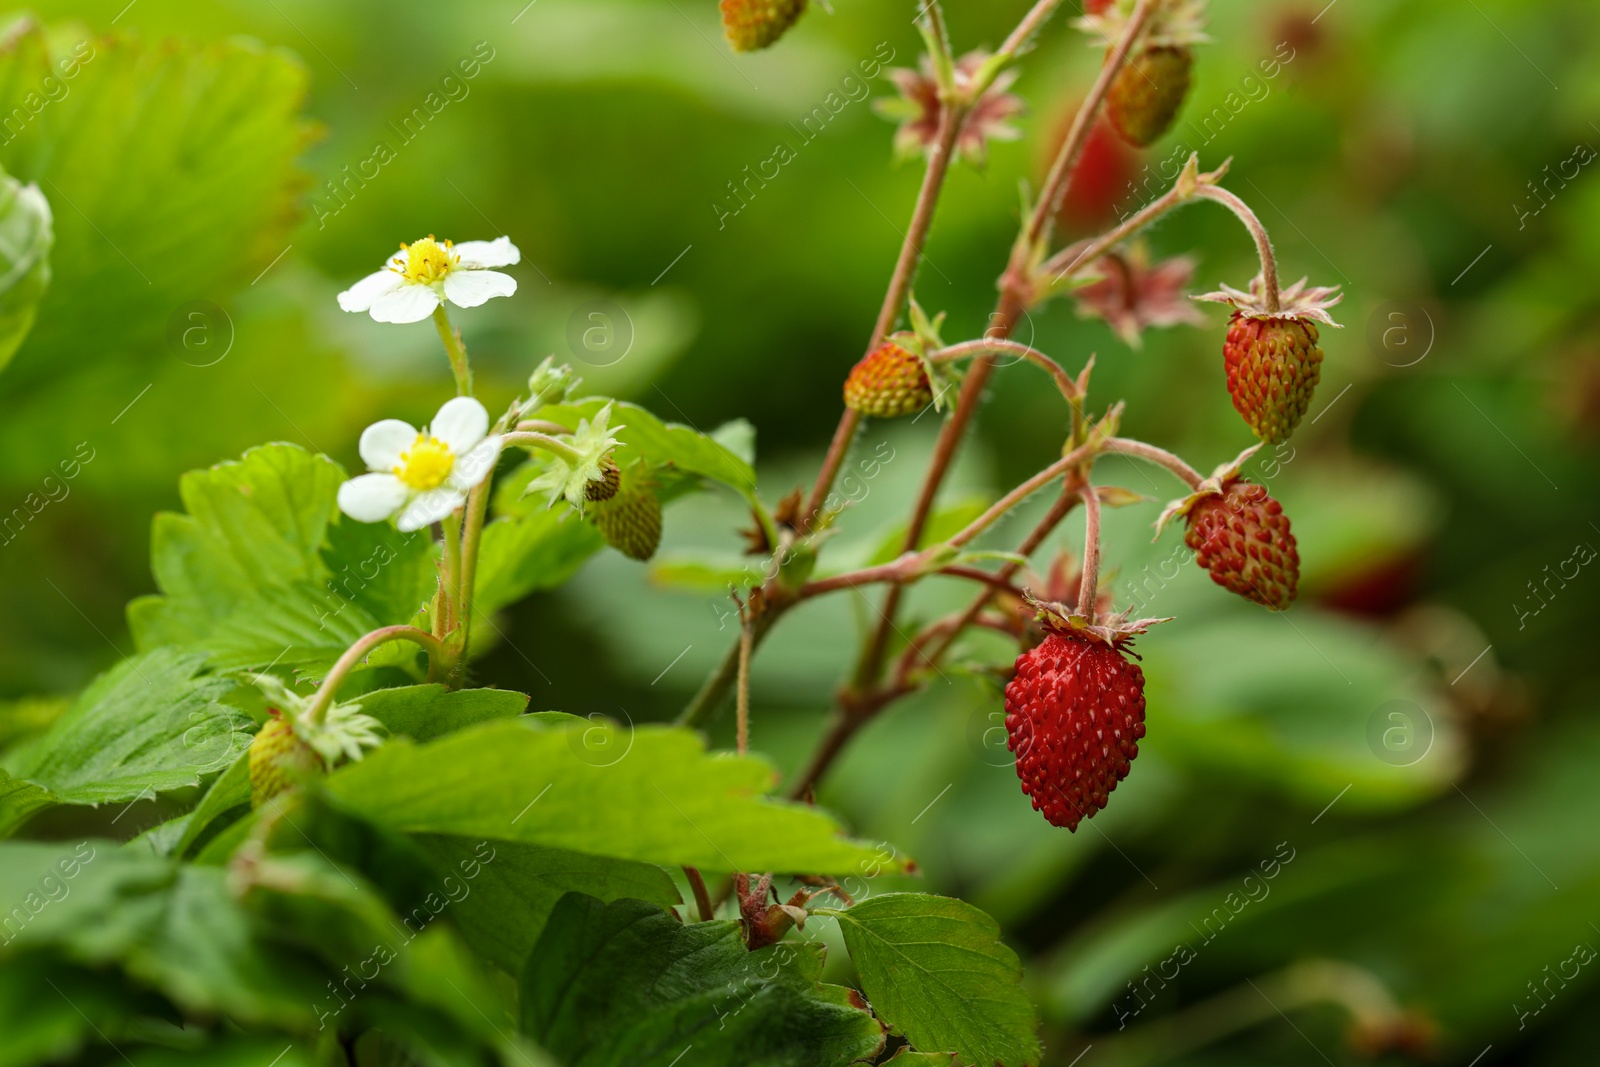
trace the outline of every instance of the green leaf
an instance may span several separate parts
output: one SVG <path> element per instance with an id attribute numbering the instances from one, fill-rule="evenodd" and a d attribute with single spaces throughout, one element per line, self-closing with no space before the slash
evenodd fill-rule
<path id="1" fill-rule="evenodd" d="M 974 497 L 954 503 L 936 511 L 928 522 L 918 545 L 918 549 L 948 541 L 988 509 L 989 501 Z M 907 527 L 902 521 L 882 537 L 877 547 L 863 565 L 874 566 L 892 562 L 903 554 Z"/>
<path id="2" fill-rule="evenodd" d="M 873 897 L 846 909 L 818 909 L 818 913 L 836 916 L 863 989 L 877 1012 L 920 1051 L 956 1053 L 964 1063 L 1017 1067 L 1039 1063 L 1036 1010 L 1021 986 L 1022 970 L 1017 955 L 1000 941 L 998 924 L 984 912 L 960 900 L 918 893 L 890 893 Z"/>
<path id="3" fill-rule="evenodd" d="M 248 763 L 248 750 L 240 754 L 224 773 L 212 784 L 192 813 L 180 839 L 172 851 L 175 856 L 183 857 L 203 835 L 215 820 L 230 812 L 250 806 L 251 791 Z"/>
<path id="4" fill-rule="evenodd" d="M 272 444 L 250 450 L 240 459 L 183 475 L 179 490 L 188 514 L 159 513 L 152 533 L 152 568 L 163 595 L 142 597 L 130 603 L 127 618 L 140 649 L 171 645 L 204 651 L 215 669 L 263 668 L 273 664 L 316 668 L 328 665 L 360 636 L 380 626 L 408 622 L 414 613 L 419 549 L 415 542 L 349 533 L 328 525 L 336 510 L 335 494 L 346 475 L 335 462 L 290 444 Z M 368 560 L 395 557 L 378 571 L 381 582 L 350 599 L 338 593 L 322 549 L 326 535 L 334 538 L 326 558 L 343 566 L 370 544 Z M 380 609 L 394 612 L 387 616 L 373 614 Z"/>
<path id="5" fill-rule="evenodd" d="M 69 703 L 67 699 L 55 697 L 24 697 L 19 699 L 0 702 L 0 750 L 16 742 L 43 731 L 65 710 Z"/>
<path id="6" fill-rule="evenodd" d="M 586 721 L 545 724 L 521 721 L 486 723 L 422 745 L 392 740 L 360 762 L 342 767 L 327 778 L 325 787 L 351 811 L 401 831 L 518 841 L 676 867 L 683 864 L 713 871 L 767 871 L 846 873 L 879 859 L 872 847 L 840 837 L 835 822 L 812 807 L 762 797 L 775 781 L 771 768 L 755 759 L 708 754 L 700 735 L 684 729 L 649 726 L 631 731 Z"/>
<path id="7" fill-rule="evenodd" d="M 659 588 L 722 597 L 732 588 L 743 591 L 760 583 L 771 562 L 764 559 L 739 558 L 726 553 L 695 552 L 690 551 L 659 555 L 649 568 L 650 582 Z"/>
<path id="8" fill-rule="evenodd" d="M 687 474 L 703 476 L 730 486 L 748 499 L 754 500 L 756 477 L 751 464 L 724 444 L 687 426 L 663 422 L 647 410 L 634 404 L 602 398 L 590 398 L 574 404 L 546 406 L 535 416 L 575 429 L 581 419 L 590 419 L 608 403 L 615 403 L 610 423 L 623 428 L 613 434 L 623 444 L 614 452 L 619 465 L 626 467 L 641 457 L 656 468 L 667 467 Z M 738 435 L 728 431 L 735 444 L 741 443 Z"/>
<path id="9" fill-rule="evenodd" d="M 40 301 L 49 285 L 51 274 L 49 257 L 53 241 L 53 223 L 50 204 L 35 185 L 24 185 L 0 169 L 0 371 L 7 366 L 33 326 Z"/>
<path id="10" fill-rule="evenodd" d="M 7 754 L 3 763 L 9 774 L 35 782 L 49 790 L 55 803 L 102 804 L 198 785 L 202 775 L 223 768 L 250 744 L 249 717 L 219 701 L 236 686 L 229 678 L 197 677 L 204 657 L 163 649 L 129 659 L 95 681 L 47 731 Z"/>
<path id="11" fill-rule="evenodd" d="M 565 507 L 545 510 L 541 504 L 520 517 L 498 519 L 486 525 L 480 550 L 475 597 L 475 610 L 490 614 L 536 591 L 553 588 L 565 583 L 589 557 L 606 544 L 598 530 Z"/>
<path id="12" fill-rule="evenodd" d="M 394 735 L 403 735 L 417 741 L 427 741 L 483 722 L 517 717 L 525 711 L 529 700 L 527 695 L 507 690 L 473 689 L 450 692 L 442 683 L 371 691 L 356 698 L 362 712 L 376 719 Z"/>
<path id="13" fill-rule="evenodd" d="M 438 584 L 435 563 L 437 551 L 431 538 L 423 532 L 402 533 L 389 523 L 361 523 L 341 516 L 327 528 L 326 543 L 320 554 L 329 577 L 327 585 L 338 611 L 347 605 L 357 607 L 372 619 L 410 621 L 428 605 Z"/>
<path id="14" fill-rule="evenodd" d="M 882 1028 L 850 989 L 819 984 L 825 950 L 811 942 L 781 942 L 753 952 L 747 951 L 736 920 L 683 924 L 651 903 L 626 899 L 609 904 L 576 892 L 561 899 L 522 976 L 522 1027 L 568 1067 L 668 1067 L 692 1047 L 696 1064 L 708 1067 L 842 1067 L 876 1055 L 884 1043 Z"/>
<path id="15" fill-rule="evenodd" d="M 28 24 L 0 50 L 0 115 L 22 116 L 0 148 L 0 164 L 20 181 L 37 183 L 55 206 L 54 284 L 40 305 L 37 324 L 12 369 L 34 380 L 97 360 L 126 359 L 128 351 L 158 344 L 175 310 L 196 299 L 220 300 L 233 288 L 248 282 L 285 249 L 302 185 L 295 159 L 308 142 L 311 130 L 301 113 L 308 80 L 304 67 L 288 52 L 236 38 L 222 44 L 63 32 L 54 38 Z M 95 314 L 83 314 L 83 294 L 93 294 Z M 44 102 L 40 88 L 54 84 L 61 93 Z"/>
<path id="16" fill-rule="evenodd" d="M 47 790 L 32 782 L 12 778 L 4 769 L 0 767 L 0 837 L 8 836 L 29 819 L 34 813 L 59 803 Z"/>
<path id="17" fill-rule="evenodd" d="M 668 907 L 680 903 L 680 896 L 670 876 L 658 866 L 500 840 L 491 846 L 468 838 L 443 835 L 417 835 L 414 840 L 430 858 L 441 878 L 476 869 L 466 896 L 451 904 L 451 919 L 476 951 L 509 973 L 516 974 L 536 942 L 557 902 L 568 892 L 583 891 L 607 901 L 630 896 Z"/>

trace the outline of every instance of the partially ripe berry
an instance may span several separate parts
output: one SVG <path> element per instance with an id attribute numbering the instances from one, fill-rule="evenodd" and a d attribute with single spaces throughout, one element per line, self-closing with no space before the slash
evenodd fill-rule
<path id="1" fill-rule="evenodd" d="M 844 386 L 844 399 L 847 407 L 873 417 L 887 419 L 913 414 L 933 401 L 932 386 L 923 362 L 917 355 L 891 341 L 884 344 L 860 360 L 851 371 Z"/>
<path id="2" fill-rule="evenodd" d="M 1160 45 L 1146 48 L 1138 55 L 1130 59 L 1113 81 L 1107 97 L 1107 115 L 1114 127 L 1132 145 L 1142 148 L 1154 143 L 1170 129 L 1182 106 L 1190 86 L 1193 60 L 1190 48 L 1174 45 Z"/>
<path id="3" fill-rule="evenodd" d="M 1050 632 L 1040 644 L 1017 658 L 1015 675 L 1005 690 L 1006 730 L 1023 790 L 1051 824 L 1071 830 L 1106 806 L 1110 794 L 1128 773 L 1145 731 L 1144 678 L 1140 666 L 1127 660 L 1114 644 L 1083 634 Z"/>
<path id="4" fill-rule="evenodd" d="M 309 775 L 323 772 L 326 768 L 324 761 L 311 746 L 295 735 L 293 725 L 276 709 L 269 709 L 271 717 L 256 734 L 248 750 L 248 765 L 253 807 L 258 807 L 297 781 Z"/>
<path id="5" fill-rule="evenodd" d="M 807 0 L 721 0 L 720 9 L 725 33 L 732 47 L 738 52 L 748 52 L 767 48 L 781 38 L 806 10 Z"/>
<path id="6" fill-rule="evenodd" d="M 1196 554 L 1197 563 L 1208 569 L 1213 580 L 1228 590 L 1274 610 L 1286 610 L 1296 597 L 1299 566 L 1298 547 L 1280 503 L 1271 497 L 1263 486 L 1234 478 L 1223 483 L 1221 492 L 1204 495 L 1188 508 L 1185 542 Z"/>
<path id="7" fill-rule="evenodd" d="M 1231 319 L 1224 347 L 1224 355 L 1228 389 L 1236 409 L 1259 438 L 1272 445 L 1286 441 L 1308 410 L 1314 392 L 1320 381 L 1323 352 L 1319 345 L 1319 330 L 1313 321 L 1296 318 L 1258 318 L 1237 310 Z"/>

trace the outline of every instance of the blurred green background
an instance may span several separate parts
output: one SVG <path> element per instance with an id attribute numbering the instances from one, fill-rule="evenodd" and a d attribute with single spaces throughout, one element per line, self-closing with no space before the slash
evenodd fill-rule
<path id="1" fill-rule="evenodd" d="M 1306 569 L 1300 606 L 1283 618 L 1232 601 L 1148 534 L 1156 503 L 1109 515 L 1107 561 L 1117 599 L 1179 618 L 1139 643 L 1150 682 L 1150 736 L 1106 813 L 1070 836 L 1033 814 L 1005 757 L 994 681 L 958 670 L 866 731 L 819 798 L 918 859 L 928 888 L 970 898 L 1000 919 L 1041 1004 L 1050 1062 L 1196 1064 L 1350 1062 L 1427 1045 L 1445 1064 L 1586 1064 L 1599 969 L 1574 963 L 1600 943 L 1600 696 L 1592 650 L 1600 630 L 1600 569 L 1576 562 L 1600 542 L 1600 297 L 1600 177 L 1565 162 L 1600 142 L 1600 9 L 1579 1 L 1217 2 L 1184 119 L 1135 168 L 1192 148 L 1256 209 L 1275 237 L 1285 278 L 1346 287 L 1316 403 L 1292 444 L 1254 462 L 1293 518 Z M 839 384 L 866 342 L 921 174 L 891 161 L 891 129 L 860 96 L 860 62 L 914 63 L 913 4 L 834 0 L 769 53 L 735 58 L 721 41 L 713 0 L 548 0 L 444 4 L 68 0 L 32 8 L 59 45 L 99 42 L 64 96 L 0 145 L 0 163 L 50 197 L 56 220 L 55 280 L 33 334 L 0 378 L 0 511 L 25 515 L 0 534 L 0 697 L 68 694 L 130 649 L 122 605 L 154 588 L 146 565 L 151 514 L 178 507 L 177 476 L 271 439 L 298 442 L 353 466 L 360 428 L 382 416 L 424 421 L 450 385 L 431 325 L 388 326 L 339 312 L 333 297 L 407 239 L 510 237 L 524 251 L 516 297 L 457 314 L 491 409 L 508 402 L 543 355 L 571 361 L 590 386 L 704 430 L 741 415 L 754 422 L 766 499 L 810 480 L 840 411 Z M 480 680 L 532 693 L 535 705 L 638 722 L 673 716 L 732 638 L 727 602 L 609 553 L 505 616 Z M 1023 66 L 1024 139 L 953 175 L 916 286 L 923 305 L 948 311 L 947 340 L 981 335 L 1019 215 L 1018 183 L 1036 184 L 1061 121 L 1091 79 L 1099 54 L 1059 19 Z M 1124 429 L 1210 469 L 1250 442 L 1223 389 L 1221 311 L 1131 349 L 1062 300 L 1034 312 L 1018 334 L 1074 369 L 1095 352 L 1094 401 L 1128 400 Z M 841 596 L 794 613 L 761 651 L 755 671 L 753 744 L 789 770 L 803 759 L 872 608 Z M 989 497 L 1047 463 L 1062 440 L 1060 404 L 1029 368 L 1001 371 L 945 498 Z M 829 564 L 865 559 L 908 506 L 937 427 L 928 420 L 868 426 L 855 456 L 889 461 L 848 474 L 849 511 Z M 1197 206 L 1152 231 L 1152 251 L 1197 257 L 1196 287 L 1245 283 L 1255 270 L 1246 236 L 1226 213 Z M 701 495 L 670 508 L 663 557 L 740 553 L 738 500 Z M 953 0 L 947 14 L 959 50 L 998 43 L 1027 4 Z M 245 73 L 206 84 L 208 58 L 162 52 L 169 38 L 251 41 Z M 728 189 L 783 141 L 796 156 L 741 206 Z M 848 101 L 813 140 L 796 127 L 835 91 Z M 1117 466 L 1120 484 L 1165 501 L 1159 472 Z M 927 587 L 910 598 L 915 616 L 955 604 L 962 591 Z M 97 137 L 44 137 L 69 108 Z M 98 36 L 111 30 L 153 44 L 136 58 Z M 1003 648 L 972 643 L 967 659 L 1003 660 Z M 597 322 L 614 332 L 597 350 L 580 339 Z M 1050 543 L 1077 544 L 1081 520 Z"/>

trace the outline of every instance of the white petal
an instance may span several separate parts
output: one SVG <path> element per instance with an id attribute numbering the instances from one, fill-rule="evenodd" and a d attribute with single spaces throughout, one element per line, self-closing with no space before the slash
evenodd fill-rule
<path id="1" fill-rule="evenodd" d="M 418 431 L 408 423 L 397 419 L 386 419 L 373 424 L 364 431 L 359 441 L 359 453 L 372 471 L 391 471 L 400 461 L 401 453 L 409 449 L 418 435 Z"/>
<path id="2" fill-rule="evenodd" d="M 408 488 L 395 475 L 387 473 L 372 473 L 359 476 L 342 484 L 337 491 L 337 500 L 341 511 L 353 519 L 367 523 L 380 522 L 390 517 L 406 503 Z"/>
<path id="3" fill-rule="evenodd" d="M 476 307 L 497 296 L 508 296 L 516 292 L 517 284 L 514 278 L 498 271 L 477 269 L 467 270 L 457 269 L 447 275 L 444 280 L 445 296 L 453 303 L 464 308 Z"/>
<path id="4" fill-rule="evenodd" d="M 410 532 L 421 529 L 448 516 L 464 503 L 466 494 L 458 490 L 442 487 L 419 494 L 406 505 L 400 515 L 397 525 L 401 532 Z"/>
<path id="5" fill-rule="evenodd" d="M 453 245 L 452 249 L 459 257 L 459 267 L 469 269 L 477 269 L 499 267 L 517 264 L 520 260 L 520 252 L 507 236 L 503 236 L 493 241 L 471 241 Z"/>
<path id="6" fill-rule="evenodd" d="M 447 479 L 447 486 L 463 491 L 470 490 L 484 480 L 493 471 L 502 449 L 503 439 L 497 435 L 486 439 L 464 454 L 459 454 Z"/>
<path id="7" fill-rule="evenodd" d="M 470 450 L 484 438 L 489 426 L 489 414 L 479 401 L 471 397 L 459 396 L 451 399 L 442 405 L 429 427 L 429 433 L 447 445 L 458 458 Z"/>
<path id="8" fill-rule="evenodd" d="M 377 299 L 371 306 L 370 313 L 373 319 L 380 322 L 399 323 L 411 323 L 427 318 L 442 301 L 433 288 L 424 284 L 411 283 Z"/>
<path id="9" fill-rule="evenodd" d="M 404 277 L 397 272 L 385 269 L 369 275 L 338 295 L 337 299 L 340 307 L 347 312 L 357 312 L 368 311 L 377 300 L 395 291 L 405 284 Z"/>

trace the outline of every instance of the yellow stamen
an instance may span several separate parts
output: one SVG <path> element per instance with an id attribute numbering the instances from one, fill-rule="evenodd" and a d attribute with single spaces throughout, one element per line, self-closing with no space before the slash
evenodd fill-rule
<path id="1" fill-rule="evenodd" d="M 431 285 L 440 281 L 454 269 L 460 257 L 452 251 L 452 243 L 448 240 L 441 242 L 430 236 L 401 246 L 406 258 L 404 267 L 398 269 L 409 282 Z"/>
<path id="2" fill-rule="evenodd" d="M 420 491 L 429 491 L 443 484 L 453 469 L 455 458 L 449 446 L 433 436 L 424 433 L 419 435 L 409 450 L 401 454 L 399 463 L 392 471 L 410 488 Z"/>

